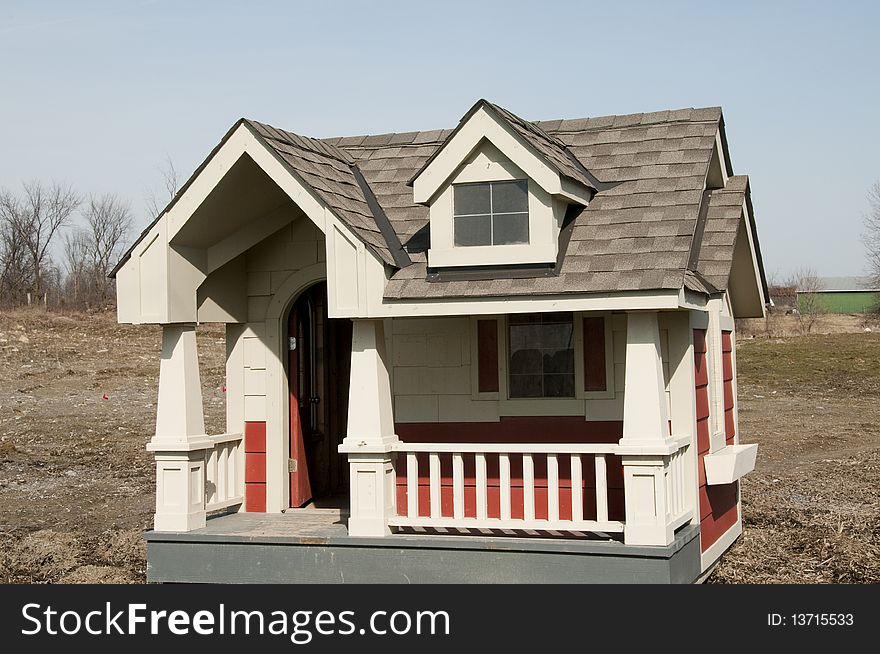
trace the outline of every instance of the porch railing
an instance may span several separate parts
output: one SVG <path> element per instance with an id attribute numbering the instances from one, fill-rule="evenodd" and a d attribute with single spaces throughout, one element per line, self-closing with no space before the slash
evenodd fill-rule
<path id="1" fill-rule="evenodd" d="M 393 527 L 443 529 L 562 531 L 611 534 L 625 532 L 626 476 L 623 472 L 625 459 L 618 444 L 533 444 L 409 443 L 399 442 L 394 444 L 398 507 L 388 524 Z M 693 514 L 690 497 L 685 454 L 689 444 L 680 440 L 669 447 L 670 451 L 656 454 L 658 491 L 666 493 L 656 506 L 666 508 L 659 520 L 672 529 L 686 523 Z"/>
<path id="2" fill-rule="evenodd" d="M 391 519 L 391 525 L 403 527 L 546 530 L 594 532 L 623 532 L 623 521 L 609 519 L 609 506 L 607 476 L 607 457 L 614 454 L 615 444 L 471 444 L 397 443 L 394 448 L 398 453 L 398 475 L 401 471 L 401 459 L 405 457 L 406 509 Z M 585 466 L 591 467 L 595 490 L 593 506 L 584 507 L 584 494 L 574 490 L 584 487 Z M 451 515 L 442 509 L 443 495 L 448 495 L 448 478 L 441 477 L 441 458 L 448 461 L 451 455 Z M 427 460 L 428 516 L 420 505 L 420 459 Z M 567 459 L 568 476 L 560 485 L 560 459 Z M 473 482 L 466 483 L 465 466 L 473 469 Z M 473 510 L 466 511 L 466 495 L 473 495 Z M 497 507 L 489 502 L 490 493 L 498 496 Z M 536 467 L 540 467 L 543 472 L 536 486 Z M 488 473 L 490 465 L 494 469 L 491 481 Z M 517 469 L 514 477 L 512 460 Z"/>
<path id="3" fill-rule="evenodd" d="M 223 434 L 209 437 L 211 444 L 205 451 L 205 510 L 209 512 L 223 509 L 243 503 L 244 486 L 243 463 L 244 454 L 242 434 Z"/>

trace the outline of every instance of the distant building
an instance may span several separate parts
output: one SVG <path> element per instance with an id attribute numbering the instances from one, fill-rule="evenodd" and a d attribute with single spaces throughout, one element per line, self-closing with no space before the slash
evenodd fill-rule
<path id="1" fill-rule="evenodd" d="M 772 302 L 772 307 L 774 311 L 789 311 L 797 307 L 797 290 L 795 286 L 784 286 L 776 285 L 768 288 L 770 298 Z"/>
<path id="2" fill-rule="evenodd" d="M 797 291 L 797 307 L 802 312 L 809 309 L 820 312 L 841 314 L 864 313 L 880 310 L 880 288 L 870 283 L 870 279 L 866 277 L 828 277 L 820 279 L 821 290 Z M 772 288 L 770 288 L 771 297 L 775 301 Z"/>

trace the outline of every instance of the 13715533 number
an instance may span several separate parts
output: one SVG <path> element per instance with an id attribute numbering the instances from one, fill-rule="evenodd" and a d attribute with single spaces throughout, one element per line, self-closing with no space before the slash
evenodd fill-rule
<path id="1" fill-rule="evenodd" d="M 769 613 L 767 617 L 768 621 L 767 624 L 774 627 L 785 626 L 801 627 L 810 626 L 852 626 L 854 623 L 854 615 L 850 613 L 794 613 L 786 615 L 778 613 Z"/>

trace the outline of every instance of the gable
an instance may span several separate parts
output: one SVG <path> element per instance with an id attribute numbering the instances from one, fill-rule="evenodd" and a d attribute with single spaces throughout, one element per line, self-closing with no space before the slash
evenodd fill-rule
<path id="1" fill-rule="evenodd" d="M 552 264 L 556 261 L 560 228 L 567 204 L 548 193 L 488 140 L 484 138 L 435 194 L 430 204 L 430 247 L 427 252 L 428 265 L 433 268 L 450 268 L 546 264 Z M 526 213 L 505 213 L 494 218 L 491 199 L 509 183 L 526 192 L 525 202 L 518 210 Z M 486 206 L 481 209 L 463 210 L 491 213 L 477 216 L 462 216 L 455 197 L 469 189 L 471 193 L 485 190 Z M 488 242 L 461 244 L 459 239 L 463 221 L 480 221 L 490 238 Z M 506 219 L 508 224 L 513 217 L 517 220 L 516 231 L 520 239 L 499 243 L 493 236 Z"/>
<path id="2" fill-rule="evenodd" d="M 459 125 L 433 154 L 411 180 L 414 203 L 427 205 L 446 184 L 451 176 L 474 152 L 486 140 L 548 194 L 565 196 L 569 201 L 586 204 L 594 191 L 589 174 L 575 158 L 565 151 L 565 147 L 547 135 L 540 137 L 538 128 L 524 129 L 520 126 L 523 121 L 511 122 L 509 112 L 501 113 L 498 107 L 481 100 L 465 115 Z"/>
<path id="3" fill-rule="evenodd" d="M 245 121 L 239 122 L 181 190 L 166 210 L 149 226 L 116 268 L 119 321 L 145 323 L 195 322 L 207 298 L 197 291 L 212 275 L 258 243 L 302 215 L 322 232 L 343 235 L 353 246 L 356 260 L 342 259 L 341 269 L 327 281 L 331 289 L 376 283 L 383 275 L 383 260 L 394 258 L 381 236 L 379 227 L 363 214 L 372 210 L 352 169 L 328 146 L 314 146 L 305 138 L 296 146 L 273 148 Z M 334 249 L 328 244 L 327 267 L 341 263 L 332 257 Z M 239 313 L 238 307 L 220 313 L 232 317 Z M 321 165 L 335 170 L 322 178 Z M 354 312 L 363 310 L 360 294 Z M 319 190 L 307 183 L 304 178 L 310 177 Z M 347 224 L 337 212 L 352 222 Z M 225 271 L 232 277 L 232 267 Z M 331 310 L 337 308 L 331 299 Z"/>

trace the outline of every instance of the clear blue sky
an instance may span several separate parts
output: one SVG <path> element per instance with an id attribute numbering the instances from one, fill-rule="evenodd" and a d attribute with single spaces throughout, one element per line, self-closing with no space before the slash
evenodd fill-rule
<path id="1" fill-rule="evenodd" d="M 551 119 L 712 105 L 723 106 L 734 171 L 750 175 L 766 270 L 781 275 L 800 265 L 813 265 L 823 275 L 861 274 L 865 258 L 859 238 L 867 188 L 880 177 L 880 2 L 850 2 L 509 2 L 173 2 L 93 2 L 0 2 L 0 186 L 12 187 L 29 178 L 65 180 L 86 193 L 114 192 L 131 201 L 141 228 L 148 220 L 144 197 L 160 184 L 159 167 L 167 155 L 188 176 L 238 117 L 247 116 L 315 137 L 451 127 L 479 96 L 488 98 L 529 119 Z"/>

